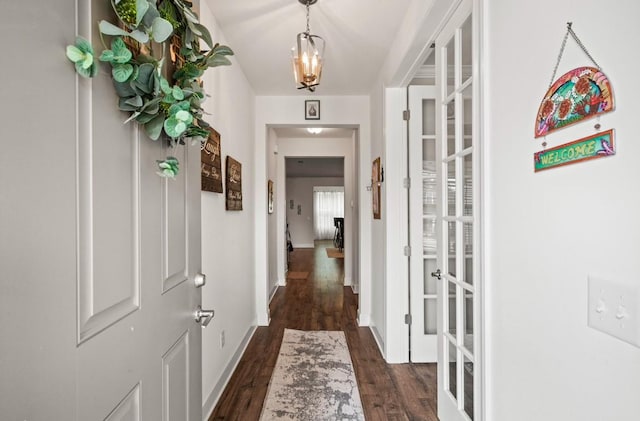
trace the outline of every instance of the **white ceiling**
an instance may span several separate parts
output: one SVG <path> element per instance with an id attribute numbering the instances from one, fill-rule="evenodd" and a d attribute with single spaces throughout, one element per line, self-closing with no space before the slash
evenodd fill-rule
<path id="1" fill-rule="evenodd" d="M 310 23 L 311 33 L 323 37 L 326 42 L 325 61 L 321 83 L 315 91 L 320 95 L 368 95 L 379 73 L 385 58 L 407 11 L 410 0 L 320 0 L 310 7 Z M 291 59 L 291 49 L 294 44 L 296 35 L 306 29 L 306 8 L 297 0 L 204 0 L 210 6 L 227 40 L 227 44 L 236 52 L 232 61 L 239 63 L 257 95 L 309 95 L 307 90 L 297 90 L 294 83 Z"/>
<path id="2" fill-rule="evenodd" d="M 296 127 L 279 127 L 274 129 L 277 138 L 307 138 L 312 139 L 335 138 L 351 138 L 353 135 L 354 129 L 329 127 L 330 128 L 323 128 L 321 134 L 310 134 L 306 128 Z"/>

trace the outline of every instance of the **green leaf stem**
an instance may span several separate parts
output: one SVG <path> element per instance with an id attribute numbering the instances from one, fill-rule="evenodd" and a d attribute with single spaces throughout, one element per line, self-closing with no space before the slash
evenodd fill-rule
<path id="1" fill-rule="evenodd" d="M 157 162 L 159 170 L 158 173 L 160 176 L 173 179 L 178 174 L 179 170 L 179 164 L 178 160 L 174 157 L 167 157 L 166 159 L 161 161 L 159 159 Z"/>
<path id="2" fill-rule="evenodd" d="M 68 59 L 74 63 L 76 71 L 80 76 L 87 78 L 92 78 L 97 74 L 98 70 L 94 57 L 94 51 L 89 41 L 81 37 L 76 37 L 76 45 L 70 45 L 66 47 L 66 55 Z"/>

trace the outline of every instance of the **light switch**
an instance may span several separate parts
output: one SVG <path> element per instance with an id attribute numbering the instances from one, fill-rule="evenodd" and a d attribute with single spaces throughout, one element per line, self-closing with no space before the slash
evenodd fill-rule
<path id="1" fill-rule="evenodd" d="M 634 345 L 640 347 L 640 285 L 628 285 L 588 275 L 588 326 Z"/>

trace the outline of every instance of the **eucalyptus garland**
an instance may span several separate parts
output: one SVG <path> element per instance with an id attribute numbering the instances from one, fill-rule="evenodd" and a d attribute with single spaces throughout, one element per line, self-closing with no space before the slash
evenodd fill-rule
<path id="1" fill-rule="evenodd" d="M 109 0 L 119 21 L 119 26 L 104 20 L 98 23 L 104 48 L 97 60 L 110 64 L 114 88 L 119 98 L 118 109 L 131 113 L 125 123 L 134 120 L 141 125 L 151 139 L 158 140 L 164 132 L 173 146 L 184 144 L 186 139 L 205 141 L 209 134 L 207 123 L 202 119 L 204 112 L 202 104 L 207 95 L 199 81 L 207 68 L 231 64 L 227 56 L 233 55 L 233 51 L 227 46 L 213 43 L 209 31 L 199 22 L 198 17 L 193 11 L 191 2 L 182 0 Z M 93 46 L 84 38 L 78 37 L 75 44 L 67 47 L 66 54 L 80 76 L 90 78 L 99 73 Z M 159 175 L 172 178 L 178 173 L 178 160 L 172 156 L 162 161 L 158 161 Z M 162 74 L 166 51 L 172 52 L 170 58 L 176 69 L 171 76 L 171 83 Z M 111 37 L 110 48 L 105 45 L 104 35 Z M 159 58 L 153 54 L 154 48 L 161 53 Z M 201 43 L 206 44 L 210 49 L 201 50 Z"/>

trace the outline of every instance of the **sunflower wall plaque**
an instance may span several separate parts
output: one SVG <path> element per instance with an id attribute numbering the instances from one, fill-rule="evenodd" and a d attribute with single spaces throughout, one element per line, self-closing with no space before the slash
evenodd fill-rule
<path id="1" fill-rule="evenodd" d="M 556 130 L 610 111 L 614 110 L 614 97 L 609 79 L 578 37 L 572 28 L 572 22 L 568 22 L 566 31 L 548 89 L 538 109 L 535 126 L 535 138 L 541 137 Z M 569 71 L 556 79 L 555 78 L 569 34 L 593 64 L 593 66 L 579 67 Z"/>
<path id="2" fill-rule="evenodd" d="M 614 100 L 609 80 L 603 72 L 593 67 L 579 67 L 566 73 L 556 80 L 547 92 L 539 108 L 536 120 L 535 133 L 536 138 L 543 136 L 550 132 L 609 111 L 614 110 Z"/>

